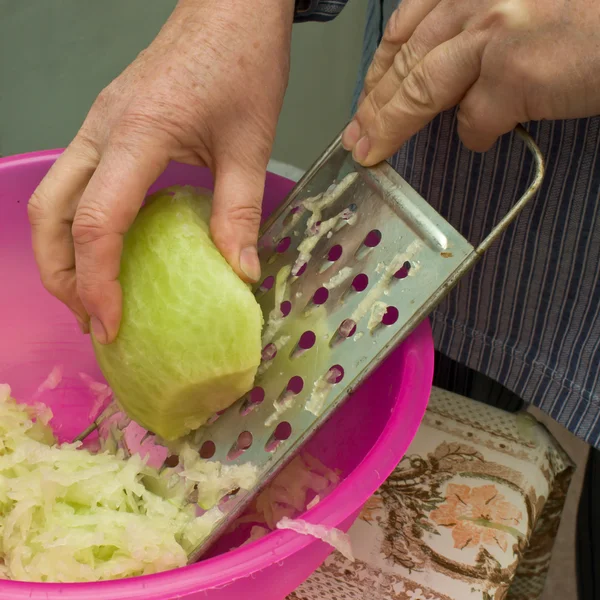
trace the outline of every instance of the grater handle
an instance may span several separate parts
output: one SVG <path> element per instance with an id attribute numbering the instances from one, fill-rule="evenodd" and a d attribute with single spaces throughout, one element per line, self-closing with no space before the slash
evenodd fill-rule
<path id="1" fill-rule="evenodd" d="M 516 218 L 535 195 L 539 189 L 543 180 L 545 172 L 545 161 L 540 149 L 532 137 L 522 125 L 518 125 L 514 130 L 525 144 L 527 148 L 533 155 L 535 168 L 535 176 L 527 189 L 517 202 L 479 245 L 475 250 L 479 258 L 495 242 Z"/>

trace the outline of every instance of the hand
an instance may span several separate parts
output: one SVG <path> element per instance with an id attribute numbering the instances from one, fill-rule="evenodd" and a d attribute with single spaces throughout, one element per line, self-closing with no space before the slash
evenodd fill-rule
<path id="1" fill-rule="evenodd" d="M 147 191 L 171 160 L 209 167 L 216 178 L 211 229 L 214 241 L 238 274 L 249 282 L 261 277 L 256 247 L 266 171 L 288 77 L 294 0 L 230 0 L 221 3 L 208 0 L 180 0 L 173 14 L 150 46 L 98 96 L 78 134 L 48 173 L 31 198 L 29 208 L 34 251 L 45 287 L 71 309 L 85 332 L 91 328 L 98 341 L 109 344 L 117 335 L 121 317 L 122 294 L 118 280 L 123 237 L 135 218 Z"/>
<path id="2" fill-rule="evenodd" d="M 368 73 L 362 100 L 355 118 L 343 134 L 343 146 L 353 151 L 355 160 L 367 166 L 389 157 L 405 142 L 441 112 L 459 105 L 458 132 L 464 144 L 473 151 L 486 151 L 502 135 L 512 130 L 518 123 L 546 119 L 558 120 L 600 115 L 600 6 L 597 0 L 404 0 L 392 16 Z"/>

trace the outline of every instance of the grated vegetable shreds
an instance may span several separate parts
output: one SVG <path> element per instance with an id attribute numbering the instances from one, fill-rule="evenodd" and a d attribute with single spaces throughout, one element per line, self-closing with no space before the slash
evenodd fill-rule
<path id="1" fill-rule="evenodd" d="M 317 459 L 306 453 L 295 457 L 257 497 L 253 503 L 247 515 L 243 516 L 236 522 L 235 526 L 250 523 L 268 528 L 268 530 L 275 530 L 282 518 L 296 518 L 328 495 L 340 482 L 339 474 L 325 466 Z"/>
<path id="2" fill-rule="evenodd" d="M 35 408 L 17 404 L 11 397 L 9 386 L 0 385 L 0 576 L 11 579 L 44 582 L 75 582 L 94 581 L 154 573 L 186 565 L 188 551 L 201 541 L 211 530 L 220 514 L 217 507 L 197 518 L 194 505 L 184 506 L 183 496 L 164 498 L 148 490 L 143 483 L 145 477 L 161 478 L 157 471 L 146 466 L 138 455 L 125 459 L 122 452 L 115 455 L 107 453 L 93 454 L 75 444 L 56 445 L 49 428 L 40 421 L 33 422 Z"/>
<path id="3" fill-rule="evenodd" d="M 177 473 L 185 482 L 196 482 L 198 497 L 197 503 L 202 509 L 207 509 L 216 505 L 227 494 L 237 489 L 250 490 L 258 480 L 258 470 L 256 466 L 250 463 L 239 465 L 227 465 L 214 461 L 208 461 L 201 459 L 197 451 L 186 443 L 180 451 L 180 461 L 183 465 L 183 470 Z"/>
<path id="4" fill-rule="evenodd" d="M 64 367 L 61 365 L 56 365 L 52 370 L 46 379 L 38 388 L 36 392 L 34 397 L 38 397 L 47 390 L 52 390 L 56 389 L 61 382 L 63 378 Z"/>
<path id="5" fill-rule="evenodd" d="M 352 562 L 355 560 L 351 546 L 350 537 L 338 529 L 329 527 L 322 525 L 309 523 L 305 521 L 297 519 L 290 519 L 285 517 L 277 523 L 277 529 L 282 530 L 290 530 L 300 534 L 312 536 L 325 542 L 337 550 L 348 560 Z"/>
<path id="6" fill-rule="evenodd" d="M 95 380 L 85 373 L 79 373 L 79 377 L 86 385 L 95 398 L 95 400 L 88 416 L 90 421 L 95 421 L 108 406 L 113 396 L 112 389 L 106 384 Z"/>
<path id="7" fill-rule="evenodd" d="M 218 501 L 236 488 L 247 489 L 254 485 L 258 473 L 253 465 L 231 466 L 200 459 L 197 449 L 184 440 L 169 446 L 132 422 L 115 403 L 100 424 L 99 446 L 103 453 L 94 454 L 76 444 L 57 446 L 48 423 L 53 415 L 44 404 L 19 405 L 10 397 L 10 387 L 0 384 L 0 578 L 53 582 L 94 581 L 134 576 L 172 569 L 186 564 L 188 551 L 195 547 L 208 535 L 221 516 Z M 294 459 L 256 499 L 249 514 L 236 522 L 233 529 L 246 523 L 254 524 L 247 544 L 288 523 L 305 523 L 294 519 L 328 495 L 340 481 L 339 475 L 308 454 L 302 454 Z M 112 400 L 110 388 L 83 375 L 79 375 L 92 391 L 104 400 Z M 169 453 L 177 453 L 180 459 L 177 465 L 159 471 L 154 467 Z M 341 544 L 336 532 L 318 530 L 330 543 Z M 206 511 L 199 518 L 197 504 Z M 52 383 L 58 380 L 54 371 Z M 303 533 L 312 534 L 303 526 Z"/>

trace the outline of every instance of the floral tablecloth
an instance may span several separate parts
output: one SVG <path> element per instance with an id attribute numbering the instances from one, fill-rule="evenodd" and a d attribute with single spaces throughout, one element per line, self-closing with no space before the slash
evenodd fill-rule
<path id="1" fill-rule="evenodd" d="M 534 600 L 542 594 L 552 548 L 573 470 L 572 462 L 545 428 L 526 412 L 511 414 L 435 388 L 424 421 L 407 454 L 391 477 L 365 507 L 361 516 L 351 531 L 356 561 L 351 563 L 336 553 L 299 589 L 287 600 Z"/>

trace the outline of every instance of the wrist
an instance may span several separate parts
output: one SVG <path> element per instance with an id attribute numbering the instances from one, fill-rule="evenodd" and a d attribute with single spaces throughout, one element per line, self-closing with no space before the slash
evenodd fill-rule
<path id="1" fill-rule="evenodd" d="M 313 4 L 312 0 L 229 0 L 225 3 L 218 0 L 178 0 L 175 10 L 182 9 L 195 11 L 201 8 L 206 10 L 210 10 L 216 13 L 228 13 L 230 14 L 240 12 L 244 13 L 269 11 L 269 13 L 293 15 L 298 2 L 303 2 L 306 4 Z"/>
<path id="2" fill-rule="evenodd" d="M 209 20 L 214 23 L 227 24 L 252 29 L 260 29 L 266 33 L 278 31 L 282 33 L 286 30 L 291 36 L 291 31 L 294 20 L 296 0 L 228 0 L 224 3 L 220 0 L 178 0 L 176 6 L 167 23 L 174 21 L 194 27 L 204 28 Z"/>

